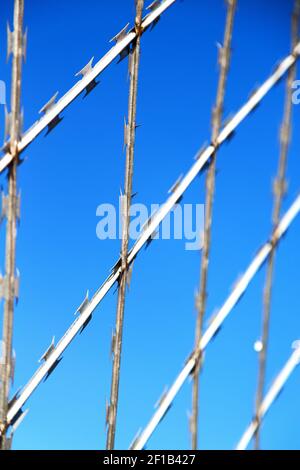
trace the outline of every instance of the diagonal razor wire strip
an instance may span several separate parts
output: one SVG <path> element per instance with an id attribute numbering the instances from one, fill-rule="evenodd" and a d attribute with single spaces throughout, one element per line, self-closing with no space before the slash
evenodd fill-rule
<path id="1" fill-rule="evenodd" d="M 135 440 L 131 448 L 134 450 L 142 450 L 153 433 L 168 411 L 174 399 L 188 377 L 194 370 L 199 355 L 199 351 L 203 353 L 210 341 L 215 337 L 224 321 L 245 292 L 248 287 L 250 282 L 270 255 L 273 245 L 277 244 L 295 218 L 300 212 L 300 194 L 296 199 L 284 216 L 268 241 L 263 245 L 247 269 L 244 273 L 219 311 L 201 338 L 198 347 L 192 353 L 178 376 L 156 410 L 148 424 L 143 431 Z"/>
<path id="2" fill-rule="evenodd" d="M 259 422 L 256 417 L 252 421 L 249 426 L 244 433 L 237 446 L 235 450 L 246 450 L 258 427 L 261 421 L 264 417 L 271 406 L 278 396 L 286 382 L 294 370 L 299 364 L 300 360 L 300 352 L 299 341 L 295 341 L 295 350 L 292 354 L 287 362 L 275 380 L 273 384 L 270 388 L 262 402 L 259 409 Z"/>
<path id="3" fill-rule="evenodd" d="M 283 60 L 272 74 L 232 118 L 219 134 L 216 145 L 209 145 L 200 155 L 174 191 L 167 200 L 147 223 L 140 236 L 131 249 L 128 256 L 129 265 L 135 258 L 147 241 L 159 226 L 161 222 L 180 198 L 192 182 L 205 166 L 208 160 L 220 145 L 224 143 L 238 126 L 255 108 L 272 88 L 295 62 L 300 52 L 300 41 L 292 53 Z M 68 329 L 59 342 L 23 389 L 20 394 L 14 401 L 9 408 L 8 415 L 8 422 L 15 418 L 16 414 L 20 412 L 21 408 L 36 388 L 56 363 L 70 343 L 90 318 L 93 312 L 108 292 L 119 278 L 121 270 L 118 261 L 113 268 L 111 273 L 93 296 L 91 300 L 86 302 L 77 318 Z"/>
<path id="4" fill-rule="evenodd" d="M 130 46 L 136 38 L 136 33 L 134 28 L 114 46 L 96 63 L 94 67 L 90 67 L 88 72 L 84 74 L 82 79 L 77 83 L 56 103 L 51 103 L 46 113 L 25 132 L 18 143 L 18 153 L 23 152 L 28 145 L 44 130 L 52 123 L 57 121 L 62 111 L 70 105 L 83 91 L 87 89 L 106 68 L 124 51 Z M 159 18 L 168 8 L 174 4 L 176 0 L 165 0 L 160 4 L 143 19 L 142 26 L 142 33 Z M 7 151 L 0 161 L 0 174 L 10 164 L 14 157 Z M 4 145 L 5 150 L 9 144 L 9 142 Z"/>

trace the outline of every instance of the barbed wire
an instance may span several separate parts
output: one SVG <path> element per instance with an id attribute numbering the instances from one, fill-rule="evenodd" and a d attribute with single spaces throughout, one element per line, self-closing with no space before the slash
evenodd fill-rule
<path id="1" fill-rule="evenodd" d="M 224 321 L 232 310 L 237 304 L 248 287 L 250 282 L 268 258 L 272 250 L 273 246 L 278 244 L 279 240 L 283 237 L 290 225 L 300 212 L 300 194 L 298 196 L 281 220 L 276 229 L 272 233 L 270 238 L 260 249 L 244 273 L 239 279 L 237 283 L 219 311 L 213 318 L 209 326 L 200 339 L 199 343 L 189 356 L 184 366 L 159 405 L 145 429 L 135 440 L 132 446 L 132 450 L 140 450 L 144 448 L 147 442 L 168 411 L 174 399 L 186 380 L 194 371 L 199 355 L 199 350 L 202 355 L 208 344 L 216 335 L 219 331 Z"/>
<path id="2" fill-rule="evenodd" d="M 89 61 L 87 65 L 76 74 L 76 76 L 82 75 L 81 80 L 77 83 L 56 103 L 58 92 L 44 105 L 40 111 L 43 115 L 40 119 L 31 126 L 22 136 L 19 141 L 17 146 L 19 156 L 38 135 L 48 127 L 48 132 L 52 130 L 61 120 L 60 116 L 63 110 L 67 108 L 82 92 L 90 93 L 96 84 L 96 79 L 119 55 L 122 60 L 128 53 L 130 46 L 136 38 L 136 33 L 134 27 L 127 32 L 129 26 L 129 22 L 125 28 L 112 39 L 117 43 L 92 67 L 93 58 Z M 147 14 L 143 20 L 141 28 L 141 34 L 145 32 L 150 26 L 154 24 L 165 11 L 174 4 L 176 0 L 165 0 L 161 3 L 160 1 L 156 2 L 154 8 Z M 3 149 L 5 153 L 0 162 L 0 173 L 5 170 L 14 158 L 8 150 L 9 142 L 5 142 Z"/>
<path id="3" fill-rule="evenodd" d="M 280 153 L 277 178 L 274 183 L 273 194 L 274 192 L 273 215 L 273 228 L 278 225 L 282 203 L 285 195 L 287 186 L 286 177 L 286 170 L 291 130 L 292 108 L 292 96 L 293 90 L 292 86 L 296 75 L 296 63 L 289 71 L 286 83 L 286 91 L 285 106 L 283 120 L 280 132 Z M 258 450 L 260 445 L 260 417 L 259 412 L 263 398 L 266 370 L 271 306 L 271 301 L 273 277 L 276 249 L 275 245 L 268 260 L 263 300 L 262 327 L 261 347 L 259 353 L 259 358 L 258 379 L 256 395 L 255 413 L 257 424 L 255 435 L 255 449 Z M 300 0 L 295 0 L 294 10 L 291 23 L 292 51 L 296 45 L 298 40 L 298 35 L 300 12 Z"/>
<path id="4" fill-rule="evenodd" d="M 13 237 L 18 211 L 16 177 L 16 169 L 19 162 L 19 156 L 38 135 L 48 127 L 48 133 L 61 121 L 60 113 L 85 90 L 88 95 L 97 85 L 96 79 L 120 54 L 120 60 L 130 55 L 130 83 L 128 123 L 125 127 L 126 156 L 124 226 L 121 255 L 113 267 L 110 274 L 91 299 L 87 295 L 76 311 L 77 317 L 56 346 L 53 340 L 41 358 L 42 363 L 27 384 L 8 402 L 8 386 L 2 387 L 0 404 L 1 422 L 0 434 L 3 447 L 8 448 L 11 444 L 11 438 L 6 435 L 7 428 L 12 427 L 12 434 L 26 414 L 22 408 L 39 384 L 53 372 L 62 359 L 62 354 L 75 337 L 88 325 L 96 308 L 115 283 L 119 285 L 116 329 L 113 341 L 113 353 L 114 357 L 110 403 L 107 412 L 108 423 L 107 448 L 114 448 L 118 399 L 118 394 L 126 284 L 129 269 L 140 251 L 147 244 L 161 223 L 179 200 L 198 174 L 204 172 L 208 167 L 206 200 L 208 208 L 205 225 L 207 238 L 202 259 L 200 296 L 195 347 L 169 391 L 163 395 L 152 418 L 146 428 L 133 442 L 131 449 L 142 449 L 170 407 L 175 397 L 188 376 L 193 374 L 195 387 L 193 405 L 193 428 L 192 432 L 193 448 L 197 448 L 198 380 L 202 354 L 211 340 L 215 337 L 224 321 L 245 292 L 250 282 L 263 264 L 274 255 L 277 244 L 300 211 L 300 194 L 280 221 L 279 216 L 283 196 L 291 110 L 291 84 L 296 62 L 300 54 L 300 44 L 294 35 L 292 52 L 276 68 L 270 76 L 251 96 L 221 130 L 221 122 L 226 80 L 230 58 L 230 48 L 236 0 L 229 0 L 224 45 L 220 50 L 220 61 L 221 69 L 215 109 L 213 113 L 212 140 L 208 147 L 198 152 L 196 160 L 184 177 L 173 186 L 170 196 L 155 214 L 150 216 L 133 247 L 128 251 L 129 213 L 131 201 L 135 133 L 136 95 L 138 75 L 140 37 L 151 25 L 155 25 L 160 17 L 176 0 L 155 1 L 149 6 L 150 12 L 142 19 L 143 0 L 136 0 L 137 12 L 134 27 L 127 32 L 129 24 L 112 39 L 117 43 L 93 66 L 93 59 L 75 75 L 83 77 L 56 103 L 57 92 L 41 110 L 44 115 L 20 137 L 20 80 L 15 84 L 16 77 L 21 78 L 21 61 L 26 39 L 22 32 L 23 0 L 14 0 L 19 9 L 18 27 L 14 26 L 14 48 L 18 42 L 18 53 L 14 54 L 13 65 L 12 111 L 10 131 L 10 140 L 3 145 L 4 155 L 0 161 L 0 172 L 9 167 L 9 196 L 7 202 L 8 211 L 7 246 L 7 273 L 11 282 L 6 292 L 11 306 L 9 315 L 3 315 L 6 319 L 5 335 L 8 340 L 4 341 L 6 358 L 2 381 L 9 383 L 8 371 L 12 371 L 11 352 L 13 305 L 17 283 L 15 277 L 15 241 Z M 208 263 L 210 247 L 210 237 L 215 176 L 216 152 L 223 143 L 231 138 L 237 128 L 250 114 L 288 70 L 288 80 L 290 103 L 286 103 L 284 122 L 281 135 L 281 155 L 274 216 L 274 225 L 271 238 L 263 245 L 203 335 L 202 325 L 205 308 Z M 246 434 L 247 439 L 259 433 L 260 421 L 278 393 L 284 379 L 288 378 L 300 357 L 295 351 L 276 384 L 259 405 L 257 415 Z M 11 46 L 13 37 L 11 32 L 8 38 Z M 296 5 L 300 4 L 300 0 L 296 0 Z M 247 442 L 243 436 L 242 443 Z M 6 354 L 10 347 L 10 355 Z"/>
<path id="5" fill-rule="evenodd" d="M 115 330 L 112 341 L 113 363 L 112 374 L 110 403 L 107 410 L 107 438 L 106 449 L 113 449 L 115 444 L 116 426 L 118 403 L 122 345 L 123 330 L 126 290 L 128 278 L 128 264 L 127 264 L 129 240 L 130 210 L 132 194 L 134 155 L 135 147 L 137 95 L 140 57 L 140 49 L 142 14 L 144 4 L 144 0 L 136 0 L 136 7 L 135 28 L 136 38 L 130 55 L 129 68 L 130 81 L 128 111 L 128 124 L 125 124 L 126 163 L 125 174 L 125 193 L 122 199 L 122 213 L 123 225 L 121 251 L 121 272 L 118 281 L 118 294 L 116 320 Z"/>
<path id="6" fill-rule="evenodd" d="M 166 201 L 154 215 L 155 216 L 149 218 L 144 228 L 139 237 L 129 252 L 127 262 L 130 265 L 166 216 L 181 197 L 199 173 L 204 170 L 206 165 L 213 153 L 231 137 L 233 133 L 243 120 L 246 119 L 268 93 L 284 75 L 296 61 L 300 53 L 300 41 L 291 54 L 284 58 L 269 77 L 255 92 L 223 128 L 218 136 L 215 144 L 211 144 L 197 155 L 197 159 L 189 170 L 179 183 L 176 188 Z M 43 363 L 37 370 L 25 386 L 10 402 L 7 417 L 7 425 L 23 414 L 22 407 L 43 379 L 53 372 L 61 360 L 63 353 L 76 336 L 90 321 L 94 311 L 112 287 L 118 281 L 121 271 L 120 260 L 119 258 L 112 268 L 109 275 L 90 300 L 87 295 L 82 303 L 76 311 L 78 314 L 75 320 L 57 344 L 51 348 L 50 352 L 46 356 Z"/>
<path id="7" fill-rule="evenodd" d="M 195 348 L 198 344 L 202 335 L 204 314 L 205 314 L 207 291 L 208 267 L 210 254 L 211 232 L 213 209 L 213 203 L 215 184 L 216 162 L 217 153 L 215 152 L 211 158 L 207 172 L 206 183 L 205 208 L 205 216 L 203 240 L 200 274 L 200 289 L 196 299 L 197 315 L 195 338 Z M 221 128 L 225 94 L 225 89 L 230 62 L 232 36 L 234 17 L 236 6 L 236 0 L 227 0 L 228 9 L 227 13 L 224 38 L 224 45 L 219 47 L 219 58 L 220 73 L 217 92 L 216 103 L 212 113 L 212 142 L 215 143 Z M 199 383 L 202 360 L 200 352 L 195 368 L 193 380 L 192 403 L 192 411 L 190 423 L 192 449 L 198 449 L 198 419 L 199 397 Z"/>
<path id="8" fill-rule="evenodd" d="M 5 273 L 5 277 L 1 279 L 1 295 L 4 300 L 3 331 L 1 367 L 0 406 L 0 429 L 3 431 L 7 425 L 8 402 L 10 389 L 10 382 L 14 379 L 15 359 L 13 352 L 13 334 L 14 312 L 15 299 L 18 299 L 18 290 L 19 278 L 16 274 L 16 240 L 17 224 L 19 217 L 19 207 L 20 203 L 17 186 L 17 170 L 19 154 L 18 149 L 18 143 L 20 138 L 22 126 L 21 99 L 21 91 L 22 61 L 25 56 L 26 46 L 26 38 L 23 34 L 24 0 L 15 0 L 14 7 L 13 32 L 8 28 L 8 47 L 7 56 L 12 55 L 11 101 L 11 110 L 9 115 L 6 110 L 6 133 L 10 134 L 9 151 L 12 159 L 8 169 L 8 196 L 2 196 L 2 201 L 6 201 L 2 209 L 2 216 L 6 215 Z M 11 447 L 11 438 L 7 438 L 5 432 L 2 431 L 0 441 L 0 446 L 3 450 Z"/>

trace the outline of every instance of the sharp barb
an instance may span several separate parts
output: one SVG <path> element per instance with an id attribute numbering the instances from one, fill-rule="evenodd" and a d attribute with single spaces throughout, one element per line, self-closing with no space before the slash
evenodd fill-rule
<path id="1" fill-rule="evenodd" d="M 44 379 L 44 382 L 49 378 L 52 373 L 56 368 L 61 361 L 62 360 L 62 356 L 61 358 L 58 358 L 55 362 L 50 368 L 47 373 Z"/>
<path id="2" fill-rule="evenodd" d="M 44 106 L 40 109 L 39 114 L 45 114 L 55 105 L 56 99 L 58 95 L 59 92 L 56 92 Z"/>
<path id="3" fill-rule="evenodd" d="M 92 315 L 90 315 L 84 323 L 79 332 L 81 335 L 82 333 L 91 321 L 92 319 Z"/>
<path id="4" fill-rule="evenodd" d="M 89 83 L 90 84 L 86 87 L 85 91 L 86 89 L 86 91 L 83 98 L 86 98 L 91 92 L 92 91 L 93 91 L 100 82 L 95 80 L 93 80 L 93 81 Z"/>
<path id="5" fill-rule="evenodd" d="M 46 133 L 45 136 L 46 137 L 49 133 L 53 131 L 53 130 L 63 119 L 63 117 L 61 117 L 58 115 L 48 124 L 48 128 Z"/>

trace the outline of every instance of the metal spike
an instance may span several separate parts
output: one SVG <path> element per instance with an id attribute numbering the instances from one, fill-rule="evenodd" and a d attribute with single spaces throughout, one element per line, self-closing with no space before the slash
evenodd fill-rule
<path id="1" fill-rule="evenodd" d="M 94 58 L 93 56 L 88 63 L 78 72 L 74 75 L 76 76 L 80 76 L 84 77 L 91 72 L 93 68 L 92 65 Z M 93 79 L 87 86 L 86 88 L 86 92 L 84 96 L 84 98 L 100 83 L 95 80 L 97 79 Z"/>
<path id="2" fill-rule="evenodd" d="M 84 77 L 85 76 L 92 71 L 92 65 L 94 58 L 93 56 L 88 63 L 79 71 L 74 75 L 76 76 L 74 77 L 82 75 L 80 76 Z"/>
<path id="3" fill-rule="evenodd" d="M 281 64 L 281 61 L 277 61 L 274 66 L 272 70 L 272 73 L 278 72 L 277 71 L 279 68 Z"/>
<path id="4" fill-rule="evenodd" d="M 192 359 L 195 353 L 194 350 L 193 350 L 186 359 L 185 358 L 184 365 L 185 365 Z"/>
<path id="5" fill-rule="evenodd" d="M 83 98 L 86 98 L 90 92 L 96 88 L 96 87 L 100 82 L 95 79 L 93 80 L 89 83 L 85 89 L 86 90 L 85 94 Z"/>
<path id="6" fill-rule="evenodd" d="M 126 280 L 127 286 L 129 290 L 131 282 L 132 277 L 133 267 L 133 263 L 132 263 L 128 270 Z"/>
<path id="7" fill-rule="evenodd" d="M 18 135 L 20 141 L 22 137 L 23 128 L 24 118 L 24 110 L 22 107 L 22 110 L 19 115 Z"/>
<path id="8" fill-rule="evenodd" d="M 291 348 L 295 350 L 299 349 L 300 347 L 300 341 L 298 338 L 296 341 L 295 339 L 292 343 Z"/>
<path id="9" fill-rule="evenodd" d="M 8 61 L 10 56 L 13 52 L 14 42 L 14 32 L 10 30 L 10 27 L 8 21 L 7 23 L 7 61 Z"/>
<path id="10" fill-rule="evenodd" d="M 80 335 L 85 329 L 88 325 L 92 319 L 92 314 L 91 314 L 84 323 L 81 328 L 79 332 Z"/>
<path id="11" fill-rule="evenodd" d="M 121 211 L 122 221 L 123 223 L 126 217 L 127 207 L 127 199 L 126 195 L 122 196 L 121 197 Z"/>
<path id="12" fill-rule="evenodd" d="M 150 10 L 151 13 L 157 9 L 161 4 L 161 0 L 154 0 L 146 9 L 146 10 Z M 151 26 L 151 32 L 160 20 L 160 16 L 158 16 L 153 22 Z"/>
<path id="13" fill-rule="evenodd" d="M 115 343 L 115 333 L 116 332 L 112 331 L 111 349 L 110 353 L 110 355 L 112 359 L 114 355 Z"/>
<path id="14" fill-rule="evenodd" d="M 195 361 L 193 365 L 192 369 L 191 369 L 189 374 L 190 380 L 194 379 L 195 372 L 197 363 L 197 356 L 195 355 Z M 192 355 L 196 353 L 194 353 L 193 351 Z"/>
<path id="15" fill-rule="evenodd" d="M 129 450 L 130 450 L 134 449 L 135 445 L 137 442 L 141 434 L 142 428 L 140 428 L 134 437 L 131 443 L 130 442 Z"/>
<path id="16" fill-rule="evenodd" d="M 22 108 L 19 118 L 19 138 L 21 139 L 24 126 L 24 108 Z"/>
<path id="17" fill-rule="evenodd" d="M 218 41 L 217 45 L 218 51 L 218 63 L 220 67 L 224 67 L 225 64 L 226 66 L 226 57 L 224 53 L 224 49 L 222 45 Z"/>
<path id="18" fill-rule="evenodd" d="M 58 95 L 58 92 L 56 92 L 46 104 L 40 109 L 39 114 L 47 114 L 53 107 L 56 103 L 56 99 Z M 61 122 L 63 118 L 61 118 L 58 114 L 48 125 L 48 129 L 45 135 L 46 136 Z"/>
<path id="19" fill-rule="evenodd" d="M 106 403 L 106 414 L 105 423 L 107 427 L 109 425 L 110 411 L 110 406 L 107 400 Z"/>
<path id="20" fill-rule="evenodd" d="M 147 249 L 152 242 L 158 234 L 157 230 L 156 229 L 149 237 L 145 244 L 145 249 Z"/>
<path id="21" fill-rule="evenodd" d="M 208 319 L 206 323 L 207 325 L 208 328 L 213 322 L 217 316 L 219 312 L 219 309 L 215 309 L 211 315 Z"/>
<path id="22" fill-rule="evenodd" d="M 0 274 L 0 298 L 1 298 L 5 299 L 6 297 L 7 291 L 7 287 L 6 276 L 2 276 L 2 274 Z"/>
<path id="23" fill-rule="evenodd" d="M 80 316 L 82 314 L 86 306 L 89 302 L 89 290 L 87 290 L 86 295 L 83 301 L 77 309 L 74 314 L 75 315 L 76 315 L 79 313 Z"/>
<path id="24" fill-rule="evenodd" d="M 14 350 L 13 349 L 11 361 L 10 378 L 13 385 L 14 383 L 15 366 L 16 362 L 16 354 Z"/>
<path id="25" fill-rule="evenodd" d="M 39 114 L 45 114 L 57 103 L 55 103 L 59 92 L 57 91 L 44 106 L 40 109 Z"/>
<path id="26" fill-rule="evenodd" d="M 13 433 L 13 431 L 9 437 L 7 435 L 5 439 L 6 439 L 5 444 L 5 450 L 11 450 L 12 445 Z"/>
<path id="27" fill-rule="evenodd" d="M 155 210 L 144 223 L 141 228 L 141 232 L 147 227 L 149 226 L 151 222 L 154 218 L 154 217 L 157 212 L 157 210 Z"/>
<path id="28" fill-rule="evenodd" d="M 16 271 L 17 274 L 14 280 L 14 294 L 17 304 L 19 299 L 19 294 L 20 278 L 20 273 L 18 269 Z"/>
<path id="29" fill-rule="evenodd" d="M 196 311 L 199 311 L 200 305 L 201 305 L 199 291 L 196 291 L 195 296 L 195 305 Z"/>
<path id="30" fill-rule="evenodd" d="M 6 139 L 6 137 L 10 136 L 11 132 L 12 114 L 7 111 L 7 107 L 5 105 L 4 111 L 5 109 L 5 128 L 4 139 Z"/>
<path id="31" fill-rule="evenodd" d="M 180 184 L 182 180 L 183 176 L 183 175 L 182 173 L 179 177 L 168 191 L 168 194 L 174 193 Z"/>
<path id="32" fill-rule="evenodd" d="M 1 377 L 4 372 L 4 348 L 5 344 L 3 340 L 1 340 L 0 343 L 0 354 L 1 352 L 0 359 L 0 371 Z"/>
<path id="33" fill-rule="evenodd" d="M 129 56 L 130 52 L 130 46 L 128 46 L 123 50 L 122 50 L 119 56 L 118 64 L 128 56 Z"/>
<path id="34" fill-rule="evenodd" d="M 211 156 L 202 167 L 200 171 L 199 172 L 200 175 L 206 171 L 207 171 L 210 166 L 212 162 L 213 156 Z M 213 145 L 215 144 L 210 144 Z"/>
<path id="35" fill-rule="evenodd" d="M 52 352 L 55 348 L 54 341 L 55 343 L 55 337 L 53 336 L 52 340 L 50 345 L 45 352 L 41 357 L 39 360 L 39 362 L 46 361 L 51 354 Z"/>
<path id="36" fill-rule="evenodd" d="M 290 129 L 288 129 L 285 123 L 280 127 L 280 142 L 283 144 L 288 145 L 290 140 Z"/>
<path id="37" fill-rule="evenodd" d="M 163 415 L 160 420 L 160 422 L 162 422 L 172 407 L 174 405 L 171 403 L 165 411 Z"/>
<path id="38" fill-rule="evenodd" d="M 132 58 L 132 53 L 133 52 L 129 53 L 128 58 L 129 56 L 128 61 L 128 73 L 127 78 L 130 79 L 131 75 L 132 64 L 133 56 Z"/>
<path id="39" fill-rule="evenodd" d="M 224 120 L 222 124 L 222 127 L 226 127 L 229 122 L 231 121 L 234 116 L 233 113 L 230 113 Z"/>
<path id="40" fill-rule="evenodd" d="M 22 408 L 21 408 L 14 417 L 11 421 L 10 425 L 12 426 L 13 430 L 14 433 L 18 427 L 21 423 L 27 414 L 29 410 L 30 409 L 28 409 L 24 411 L 23 412 Z"/>
<path id="41" fill-rule="evenodd" d="M 255 87 L 249 95 L 249 97 L 247 98 L 251 99 L 256 93 L 259 88 L 259 86 L 255 86 Z M 260 103 L 258 103 L 253 107 L 252 112 L 253 112 L 259 107 Z"/>
<path id="42" fill-rule="evenodd" d="M 260 87 L 256 86 L 254 88 L 250 93 L 248 97 L 250 99 L 254 96 L 259 88 Z"/>
<path id="43" fill-rule="evenodd" d="M 16 205 L 16 218 L 18 222 L 20 222 L 21 206 L 21 191 L 19 191 L 19 195 L 17 196 Z"/>
<path id="44" fill-rule="evenodd" d="M 110 40 L 110 42 L 116 41 L 114 42 L 118 43 L 124 39 L 127 35 L 127 31 L 129 24 L 128 22 L 125 27 Z"/>
<path id="45" fill-rule="evenodd" d="M 121 42 L 127 35 L 127 29 L 129 25 L 129 23 L 127 23 L 127 24 L 117 35 L 113 37 L 110 41 L 111 42 L 115 41 L 116 43 L 117 44 Z M 120 52 L 118 63 L 119 63 L 130 54 L 130 45 L 128 45 L 125 49 Z"/>
<path id="46" fill-rule="evenodd" d="M 24 62 L 26 62 L 27 52 L 27 41 L 28 29 L 27 27 L 23 36 L 22 50 L 22 54 L 23 56 Z"/>
<path id="47" fill-rule="evenodd" d="M 218 335 L 220 332 L 222 328 L 222 326 L 218 327 L 218 328 L 213 335 L 211 339 L 212 341 L 215 340 L 215 339 Z M 239 301 L 235 304 L 237 305 Z"/>
<path id="48" fill-rule="evenodd" d="M 165 386 L 163 391 L 161 395 L 157 401 L 154 405 L 154 409 L 158 408 L 161 405 L 165 398 L 168 391 L 168 387 L 166 386 Z"/>
<path id="49" fill-rule="evenodd" d="M 237 277 L 235 281 L 232 284 L 230 290 L 232 291 L 236 288 L 243 277 L 244 274 L 242 273 L 240 273 Z"/>
<path id="50" fill-rule="evenodd" d="M 62 118 L 58 115 L 48 124 L 48 128 L 47 131 L 45 135 L 46 136 L 64 119 Z"/>
<path id="51" fill-rule="evenodd" d="M 2 203 L 1 214 L 1 218 L 0 222 L 1 224 L 5 217 L 7 217 L 8 203 L 8 196 L 5 195 L 3 191 L 2 193 Z"/>
<path id="52" fill-rule="evenodd" d="M 9 408 L 14 404 L 19 397 L 20 395 L 20 393 L 22 389 L 20 387 L 10 400 L 8 406 L 9 404 Z"/>
<path id="53" fill-rule="evenodd" d="M 199 160 L 199 159 L 204 152 L 207 148 L 208 146 L 208 142 L 206 141 L 199 150 L 194 157 L 195 162 L 196 161 Z"/>
<path id="54" fill-rule="evenodd" d="M 129 126 L 126 121 L 126 119 L 124 116 L 124 135 L 123 150 L 123 152 L 128 145 L 129 143 Z"/>
<path id="55" fill-rule="evenodd" d="M 274 181 L 273 186 L 273 191 L 276 196 L 283 196 L 286 194 L 287 190 L 287 183 L 286 179 L 280 179 L 276 178 Z"/>
<path id="56" fill-rule="evenodd" d="M 235 130 L 232 130 L 232 131 L 227 137 L 226 141 L 229 142 L 234 138 L 236 134 Z"/>
<path id="57" fill-rule="evenodd" d="M 115 264 L 111 269 L 111 272 L 114 274 L 118 271 L 121 266 L 121 258 L 119 258 L 117 262 Z"/>
<path id="58" fill-rule="evenodd" d="M 44 379 L 44 383 L 46 381 L 58 365 L 61 362 L 62 358 L 61 356 L 60 358 L 58 358 L 50 368 L 47 373 Z"/>
<path id="59" fill-rule="evenodd" d="M 155 0 L 145 9 L 148 10 L 153 11 L 161 4 L 161 0 Z"/>

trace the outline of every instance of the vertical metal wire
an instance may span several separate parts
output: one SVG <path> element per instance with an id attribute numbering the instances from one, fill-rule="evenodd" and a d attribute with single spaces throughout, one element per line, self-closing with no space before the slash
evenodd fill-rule
<path id="1" fill-rule="evenodd" d="M 286 99 L 282 125 L 280 132 L 280 153 L 277 177 L 274 183 L 274 197 L 272 221 L 274 228 L 278 226 L 282 203 L 286 190 L 286 169 L 291 130 L 293 81 L 295 80 L 296 66 L 293 65 L 288 74 L 286 85 Z M 260 446 L 260 426 L 261 420 L 259 412 L 263 398 L 265 382 L 267 356 L 269 333 L 272 287 L 276 248 L 275 243 L 268 261 L 264 291 L 263 300 L 262 329 L 261 350 L 259 353 L 259 359 L 258 382 L 256 394 L 255 415 L 257 422 L 257 426 L 254 438 L 255 438 L 254 446 L 257 451 Z M 295 0 L 295 4 L 291 23 L 292 51 L 298 42 L 298 32 L 300 13 L 300 0 Z"/>
<path id="2" fill-rule="evenodd" d="M 204 313 L 205 313 L 208 269 L 211 236 L 212 214 L 215 183 L 216 161 L 216 151 L 212 156 L 207 174 L 206 183 L 205 214 L 205 222 L 203 248 L 201 261 L 200 284 L 200 290 L 196 300 L 197 316 L 195 339 L 195 348 L 198 348 L 202 334 Z M 224 46 L 219 48 L 219 58 L 220 72 L 216 102 L 212 115 L 212 143 L 215 144 L 221 127 L 226 83 L 230 61 L 231 45 L 234 17 L 236 6 L 236 0 L 227 0 L 228 8 L 226 22 L 224 40 Z M 192 449 L 197 449 L 198 445 L 198 420 L 199 398 L 199 376 L 201 368 L 201 354 L 199 350 L 198 360 L 195 367 L 194 374 L 192 401 L 192 412 L 190 425 L 192 445 Z"/>
<path id="3" fill-rule="evenodd" d="M 6 216 L 7 217 L 6 232 L 5 273 L 5 278 L 2 280 L 4 303 L 3 336 L 3 353 L 1 373 L 0 416 L 1 428 L 5 427 L 8 407 L 8 402 L 10 383 L 14 367 L 12 353 L 14 307 L 16 292 L 15 266 L 16 250 L 16 238 L 18 207 L 17 184 L 17 169 L 18 161 L 17 144 L 20 137 L 21 129 L 21 115 L 20 111 L 21 93 L 21 80 L 22 58 L 24 54 L 23 31 L 24 0 L 15 0 L 14 7 L 14 29 L 13 33 L 9 33 L 8 39 L 13 54 L 12 65 L 11 106 L 10 123 L 10 152 L 14 157 L 8 171 L 8 192 Z M 7 448 L 5 432 L 1 439 L 1 449 Z"/>
<path id="4" fill-rule="evenodd" d="M 106 449 L 113 449 L 115 442 L 116 424 L 118 403 L 122 342 L 125 302 L 128 267 L 127 260 L 128 254 L 129 234 L 130 210 L 132 191 L 133 168 L 136 126 L 136 111 L 138 80 L 139 65 L 140 59 L 140 46 L 142 15 L 144 0 L 136 0 L 136 8 L 135 27 L 137 36 L 134 44 L 129 63 L 130 73 L 130 83 L 128 111 L 128 124 L 125 128 L 126 137 L 125 142 L 127 143 L 126 154 L 125 183 L 125 193 L 123 199 L 123 227 L 121 253 L 121 266 L 122 272 L 119 283 L 115 332 L 113 336 L 113 362 L 111 388 L 110 403 L 107 412 L 107 436 Z"/>

